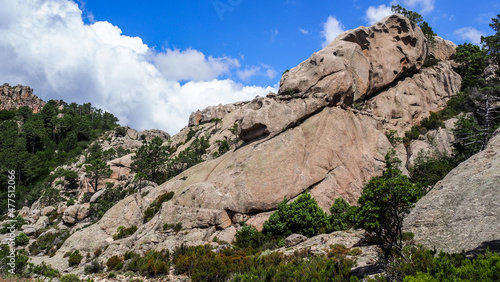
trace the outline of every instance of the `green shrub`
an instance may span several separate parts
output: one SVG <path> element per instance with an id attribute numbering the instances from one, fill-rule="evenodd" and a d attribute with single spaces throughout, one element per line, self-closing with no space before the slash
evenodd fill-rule
<path id="1" fill-rule="evenodd" d="M 112 272 L 113 273 L 109 273 L 108 275 L 108 278 L 116 278 L 116 274 Z"/>
<path id="2" fill-rule="evenodd" d="M 338 197 L 333 204 L 330 209 L 330 213 L 331 213 L 329 217 L 330 225 L 332 231 L 339 231 L 346 230 L 350 228 L 355 225 L 355 219 L 356 207 L 351 207 L 348 202 L 343 199 L 343 198 Z"/>
<path id="3" fill-rule="evenodd" d="M 97 261 L 98 260 L 93 260 L 91 263 L 86 265 L 84 269 L 85 273 L 99 273 L 103 271 L 104 269 L 104 268 L 103 264 Z"/>
<path id="4" fill-rule="evenodd" d="M 104 214 L 119 201 L 123 199 L 128 195 L 133 192 L 131 189 L 124 189 L 121 187 L 117 187 L 113 188 L 113 183 L 110 188 L 106 182 L 107 188 L 103 194 L 98 198 L 96 202 L 90 204 L 89 215 L 96 221 L 101 219 Z"/>
<path id="5" fill-rule="evenodd" d="M 167 192 L 157 197 L 150 205 L 146 210 L 144 213 L 144 223 L 145 223 L 151 220 L 161 208 L 162 204 L 172 199 L 174 195 L 174 192 Z"/>
<path id="6" fill-rule="evenodd" d="M 140 274 L 144 276 L 155 277 L 159 275 L 169 274 L 170 264 L 170 254 L 168 250 L 163 250 L 159 252 L 154 250 L 152 250 L 147 252 L 144 256 L 132 255 L 131 261 L 127 264 L 126 269 Z"/>
<path id="7" fill-rule="evenodd" d="M 8 228 L 12 225 L 13 226 L 14 226 L 16 230 L 18 230 L 22 227 L 20 226 L 27 224 L 26 220 L 22 217 L 21 216 L 17 216 L 12 219 L 13 222 L 4 224 L 0 230 L 1 235 L 2 234 L 6 234 L 10 232 Z"/>
<path id="8" fill-rule="evenodd" d="M 131 227 L 127 228 L 126 228 L 123 226 L 118 227 L 117 230 L 118 233 L 114 234 L 112 238 L 115 240 L 117 240 L 128 237 L 135 233 L 137 230 L 137 226 L 133 225 Z"/>
<path id="9" fill-rule="evenodd" d="M 385 135 L 390 143 L 394 146 L 402 142 L 402 138 L 401 137 L 397 137 L 397 131 L 395 130 L 390 130 L 390 131 L 385 133 Z"/>
<path id="10" fill-rule="evenodd" d="M 80 282 L 81 280 L 79 278 L 76 274 L 67 274 L 65 275 L 60 278 L 60 282 Z"/>
<path id="11" fill-rule="evenodd" d="M 119 256 L 115 255 L 108 259 L 106 263 L 107 269 L 107 271 L 118 270 L 120 270 L 123 266 L 123 258 Z"/>
<path id="12" fill-rule="evenodd" d="M 431 130 L 437 129 L 441 127 L 444 127 L 444 124 L 440 117 L 439 113 L 434 112 L 430 112 L 430 116 L 426 118 L 425 118 L 420 122 L 420 126 L 427 129 L 428 131 Z"/>
<path id="13" fill-rule="evenodd" d="M 428 154 L 422 152 L 419 152 L 412 168 L 410 168 L 410 180 L 414 183 L 419 183 L 425 187 L 430 187 L 434 186 L 437 182 L 444 178 L 452 169 L 456 167 L 459 163 L 456 158 L 452 157 L 444 156 L 437 158 L 433 158 Z"/>
<path id="14" fill-rule="evenodd" d="M 79 250 L 75 250 L 74 252 L 69 255 L 68 264 L 71 267 L 77 267 L 80 263 L 83 257 L 80 253 Z"/>
<path id="15" fill-rule="evenodd" d="M 359 248 L 352 248 L 354 249 L 350 249 L 347 253 L 347 255 L 352 256 L 357 256 L 361 254 L 362 254 L 362 250 Z"/>
<path id="16" fill-rule="evenodd" d="M 346 246 L 339 244 L 333 244 L 330 249 L 327 253 L 327 257 L 331 258 L 332 257 L 340 256 L 344 256 L 348 254 L 348 250 L 346 247 Z"/>
<path id="17" fill-rule="evenodd" d="M 52 268 L 51 265 L 48 265 L 44 263 L 46 262 L 42 262 L 40 265 L 32 266 L 29 272 L 35 274 L 42 275 L 46 277 L 60 277 L 60 273 L 59 271 Z"/>
<path id="18" fill-rule="evenodd" d="M 242 226 L 241 230 L 237 231 L 235 236 L 235 240 L 234 245 L 240 248 L 250 248 L 257 249 L 261 247 L 266 241 L 266 237 L 262 232 L 257 231 L 255 227 L 246 224 Z"/>
<path id="19" fill-rule="evenodd" d="M 269 233 L 278 236 L 288 236 L 294 233 L 298 233 L 310 237 L 317 235 L 321 229 L 328 230 L 329 228 L 328 216 L 318 205 L 316 200 L 307 192 L 298 197 L 295 201 L 288 205 L 286 199 L 279 204 L 277 209 L 264 224 L 263 233 Z"/>
<path id="20" fill-rule="evenodd" d="M 47 233 L 42 235 L 38 237 L 36 241 L 31 244 L 28 248 L 30 255 L 47 254 L 52 257 L 55 253 L 62 245 L 65 241 L 70 235 L 68 230 L 61 230 L 53 233 Z"/>
<path id="21" fill-rule="evenodd" d="M 405 137 L 410 140 L 417 140 L 422 132 L 422 130 L 421 126 L 417 125 L 413 125 L 410 131 L 406 131 L 405 133 Z"/>
<path id="22" fill-rule="evenodd" d="M 25 233 L 21 232 L 20 234 L 15 237 L 14 241 L 16 246 L 23 246 L 29 243 L 29 238 Z"/>
<path id="23" fill-rule="evenodd" d="M 163 225 L 163 229 L 166 230 L 172 229 L 175 233 L 177 233 L 182 230 L 182 224 L 183 223 L 179 222 L 175 224 L 169 224 L 167 223 Z"/>

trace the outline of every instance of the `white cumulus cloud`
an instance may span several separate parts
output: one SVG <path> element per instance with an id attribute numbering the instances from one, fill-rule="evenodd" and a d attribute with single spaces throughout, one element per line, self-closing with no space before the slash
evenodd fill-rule
<path id="1" fill-rule="evenodd" d="M 370 6 L 367 10 L 365 16 L 366 22 L 370 25 L 372 25 L 383 18 L 392 14 L 391 7 L 390 7 L 383 4 L 376 7 L 374 6 Z"/>
<path id="2" fill-rule="evenodd" d="M 193 49 L 182 50 L 168 49 L 159 53 L 145 45 L 141 38 L 125 36 L 118 27 L 108 22 L 97 22 L 86 25 L 82 20 L 82 11 L 75 2 L 64 0 L 0 0 L 0 61 L 2 65 L 0 71 L 1 83 L 22 84 L 32 87 L 37 95 L 44 99 L 63 99 L 64 101 L 81 103 L 90 102 L 95 106 L 115 114 L 123 125 L 129 125 L 137 129 L 158 128 L 174 134 L 187 124 L 188 117 L 191 112 L 211 105 L 251 99 L 257 95 L 264 95 L 277 89 L 269 87 L 246 86 L 228 79 L 220 80 L 219 75 L 228 74 L 231 69 L 239 66 L 238 60 L 226 57 L 215 58 Z"/>
<path id="3" fill-rule="evenodd" d="M 470 27 L 465 27 L 457 30 L 453 33 L 456 35 L 462 40 L 475 44 L 479 45 L 481 42 L 481 38 L 484 34 L 480 31 L 474 28 Z"/>
<path id="4" fill-rule="evenodd" d="M 200 51 L 192 49 L 188 49 L 184 51 L 176 49 L 172 50 L 168 48 L 165 52 L 161 52 L 154 57 L 154 62 L 156 66 L 165 78 L 177 81 L 192 80 L 209 80 L 214 79 L 224 74 L 230 74 L 230 68 L 240 67 L 239 60 L 226 57 L 219 58 L 207 57 Z"/>
<path id="5" fill-rule="evenodd" d="M 323 25 L 323 30 L 320 35 L 324 38 L 324 43 L 323 41 L 322 45 L 323 48 L 336 38 L 337 36 L 345 31 L 345 28 L 343 24 L 333 16 L 329 16 L 327 20 Z"/>

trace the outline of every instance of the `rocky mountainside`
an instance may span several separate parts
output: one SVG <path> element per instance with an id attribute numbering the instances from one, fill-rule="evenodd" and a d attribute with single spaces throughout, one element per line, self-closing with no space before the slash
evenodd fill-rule
<path id="1" fill-rule="evenodd" d="M 18 85 L 13 87 L 8 84 L 4 84 L 0 86 L 0 110 L 10 110 L 17 109 L 23 106 L 28 106 L 34 113 L 38 113 L 44 106 L 45 102 L 35 95 L 34 96 L 33 91 L 30 87 Z"/>
<path id="2" fill-rule="evenodd" d="M 428 50 L 427 40 L 421 30 L 404 17 L 392 15 L 368 28 L 363 27 L 343 33 L 326 47 L 282 76 L 279 93 L 256 98 L 251 101 L 213 107 L 191 114 L 189 126 L 171 139 L 171 143 L 179 152 L 191 144 L 193 137 L 209 135 L 210 139 L 209 153 L 216 152 L 219 141 L 228 141 L 231 145 L 230 151 L 216 158 L 210 154 L 204 157 L 206 161 L 189 169 L 162 185 L 143 188 L 142 192 L 128 196 L 106 212 L 100 221 L 89 226 L 79 225 L 53 257 L 43 256 L 32 258 L 35 263 L 45 261 L 61 271 L 68 267 L 64 254 L 78 249 L 83 253 L 93 253 L 98 249 L 104 250 L 99 259 L 105 261 L 111 256 L 129 251 L 142 253 L 151 249 L 172 249 L 183 243 L 191 245 L 214 244 L 214 238 L 231 242 L 242 220 L 259 228 L 283 199 L 293 199 L 308 190 L 326 211 L 337 197 L 342 197 L 354 205 L 364 185 L 373 177 L 381 174 L 385 166 L 384 156 L 393 145 L 404 162 L 417 152 L 408 151 L 402 144 L 391 144 L 385 134 L 393 129 L 400 135 L 434 111 L 444 108 L 447 100 L 458 92 L 462 78 L 452 69 L 453 43 L 437 38 L 435 44 Z M 162 204 L 158 213 L 144 224 L 144 213 L 157 197 L 173 191 L 173 199 Z M 139 229 L 130 237 L 117 240 L 112 238 L 119 226 L 129 227 L 134 225 Z M 181 233 L 163 229 L 164 224 L 183 224 Z"/>
<path id="3" fill-rule="evenodd" d="M 451 253 L 464 251 L 471 254 L 484 252 L 488 248 L 492 251 L 500 251 L 500 233 L 498 229 L 500 223 L 500 130 L 497 130 L 485 150 L 468 159 L 453 170 L 441 181 L 423 198 L 417 204 L 405 221 L 406 229 L 414 233 L 416 240 L 429 248 L 441 250 Z"/>

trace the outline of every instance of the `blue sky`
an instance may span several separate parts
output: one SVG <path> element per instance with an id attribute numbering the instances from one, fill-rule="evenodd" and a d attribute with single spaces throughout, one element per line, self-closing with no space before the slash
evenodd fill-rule
<path id="1" fill-rule="evenodd" d="M 469 1 L 408 0 L 394 1 L 368 1 L 364 0 L 320 1 L 285 0 L 280 1 L 242 0 L 171 1 L 63 0 L 0 0 L 0 60 L 3 66 L 0 70 L 0 82 L 28 85 L 34 88 L 36 94 L 45 99 L 62 99 L 67 102 L 90 103 L 118 115 L 122 123 L 138 129 L 158 128 L 174 134 L 186 125 L 189 113 L 207 106 L 251 99 L 257 95 L 265 95 L 270 91 L 276 91 L 283 71 L 295 66 L 320 49 L 342 31 L 368 25 L 388 14 L 391 4 L 400 4 L 423 15 L 438 35 L 459 44 L 465 42 L 479 43 L 480 36 L 493 33 L 488 25 L 500 10 L 500 4 L 489 0 Z"/>

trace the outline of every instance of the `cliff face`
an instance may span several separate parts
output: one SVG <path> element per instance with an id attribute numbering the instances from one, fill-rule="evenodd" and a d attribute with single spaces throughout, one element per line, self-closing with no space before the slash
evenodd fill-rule
<path id="1" fill-rule="evenodd" d="M 500 128 L 495 133 L 485 150 L 473 156 L 455 168 L 424 197 L 417 204 L 405 221 L 406 230 L 413 232 L 417 241 L 429 248 L 433 248 L 451 253 L 464 251 L 469 253 L 484 252 L 488 248 L 492 251 L 500 251 L 500 234 L 499 230 L 500 222 Z"/>
<path id="2" fill-rule="evenodd" d="M 99 222 L 74 233 L 64 244 L 53 258 L 40 258 L 59 268 L 64 268 L 67 262 L 62 257 L 68 251 L 76 249 L 85 252 L 93 252 L 98 248 L 107 248 L 100 259 L 130 250 L 141 252 L 151 249 L 173 248 L 182 243 L 193 245 L 211 242 L 214 237 L 227 241 L 232 241 L 241 220 L 261 228 L 263 223 L 283 198 L 293 199 L 307 190 L 316 198 L 321 207 L 327 210 L 337 197 L 342 197 L 354 204 L 360 195 L 363 187 L 373 176 L 380 175 L 385 167 L 384 156 L 392 146 L 385 135 L 388 130 L 396 130 L 401 134 L 423 118 L 445 106 L 447 99 L 458 92 L 462 80 L 451 68 L 450 58 L 454 55 L 454 47 L 449 42 L 439 39 L 431 52 L 427 50 L 426 39 L 420 29 L 401 16 L 390 16 L 368 28 L 360 28 L 344 33 L 326 47 L 283 76 L 279 93 L 257 98 L 251 101 L 209 108 L 190 115 L 190 125 L 197 125 L 197 135 L 210 134 L 211 151 L 216 150 L 216 141 L 239 137 L 244 143 L 223 155 L 190 168 L 175 178 L 157 187 L 146 188 L 147 193 L 130 195 L 109 210 Z M 173 199 L 163 204 L 160 212 L 147 223 L 143 225 L 143 212 L 160 194 L 175 191 Z M 128 238 L 114 242 L 111 237 L 119 226 L 138 225 L 138 231 Z M 191 128 L 187 128 L 172 138 L 173 144 L 180 144 L 178 152 L 188 145 L 187 136 Z M 163 230 L 163 224 L 181 223 L 185 231 L 175 234 Z M 440 62 L 424 68 L 428 52 Z M 405 148 L 400 144 L 395 148 L 404 162 L 407 156 Z"/>
<path id="3" fill-rule="evenodd" d="M 33 90 L 30 87 L 18 85 L 12 88 L 9 84 L 3 84 L 0 88 L 0 110 L 12 110 L 17 109 L 23 106 L 28 106 L 34 113 L 38 113 L 42 109 L 45 104 L 45 102 L 33 94 Z"/>

